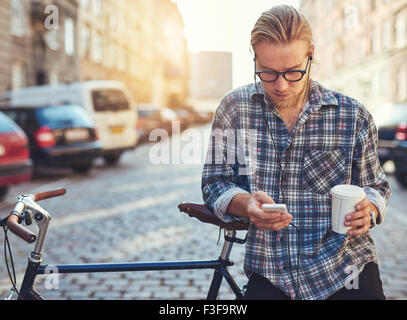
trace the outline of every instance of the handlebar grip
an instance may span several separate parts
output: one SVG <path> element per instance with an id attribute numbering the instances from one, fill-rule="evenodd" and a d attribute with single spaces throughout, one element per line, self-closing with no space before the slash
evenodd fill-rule
<path id="1" fill-rule="evenodd" d="M 34 194 L 34 201 L 38 201 L 50 198 L 64 195 L 66 193 L 66 189 L 64 188 L 59 189 L 53 190 L 41 192 Z"/>
<path id="2" fill-rule="evenodd" d="M 18 216 L 14 214 L 10 214 L 10 215 L 7 220 L 7 226 L 10 231 L 14 234 L 28 243 L 32 243 L 36 241 L 37 237 L 36 235 L 18 223 Z"/>

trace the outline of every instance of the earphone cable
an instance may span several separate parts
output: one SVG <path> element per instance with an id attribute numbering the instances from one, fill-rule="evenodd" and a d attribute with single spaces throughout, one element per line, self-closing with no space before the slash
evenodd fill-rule
<path id="1" fill-rule="evenodd" d="M 19 292 L 16 286 L 17 286 L 16 275 L 13 258 L 7 232 L 8 232 L 8 228 L 5 226 L 3 226 L 4 236 L 5 234 L 4 245 L 4 255 L 7 272 L 14 291 L 17 293 L 18 297 L 21 297 Z M 8 259 L 8 254 L 10 257 L 11 271 L 10 269 Z M 9 254 L 6 253 L 8 252 Z"/>
<path id="2" fill-rule="evenodd" d="M 294 281 L 295 293 L 295 299 L 297 299 L 298 298 L 299 288 L 298 280 L 299 266 L 300 248 L 299 229 L 297 226 L 292 223 L 289 224 L 296 230 L 297 238 L 297 253 L 296 274 L 296 279 L 295 281 L 294 276 L 292 270 L 291 249 L 290 246 L 290 237 L 288 240 L 288 251 L 289 265 L 290 273 L 293 283 Z M 284 173 L 284 170 L 281 165 L 281 162 L 279 162 L 280 168 L 280 176 L 281 174 L 280 183 L 280 189 L 282 196 L 283 203 L 286 204 L 285 200 L 285 196 L 282 185 Z M 265 118 L 264 113 L 263 114 L 264 120 L 266 124 L 268 130 L 273 144 L 274 149 L 277 151 L 277 149 L 269 126 L 268 123 Z"/>
<path id="3" fill-rule="evenodd" d="M 290 242 L 290 237 L 288 240 L 288 253 L 290 273 L 293 283 L 294 281 L 295 293 L 295 299 L 298 299 L 299 289 L 298 277 L 299 273 L 300 253 L 300 249 L 299 228 L 292 223 L 289 224 L 296 230 L 297 238 L 297 252 L 296 275 L 296 280 L 294 277 L 292 270 L 292 266 Z M 264 123 L 265 123 L 271 138 L 273 146 L 276 152 L 279 152 L 274 141 L 272 133 L 265 115 L 262 108 L 262 114 Z M 280 191 L 282 195 L 283 203 L 285 203 L 285 197 L 282 186 L 283 178 L 284 174 L 284 170 L 282 167 L 281 162 L 279 162 L 280 170 Z M 309 91 L 309 83 L 310 77 L 311 65 L 310 63 L 307 79 L 306 91 L 304 95 L 301 107 L 302 108 L 304 107 L 304 103 Z M 256 60 L 254 57 L 254 66 L 255 70 L 254 77 L 254 82 L 257 94 L 260 95 L 257 85 L 256 78 Z M 263 107 L 264 99 L 260 105 Z M 301 109 L 297 118 L 298 119 L 301 113 Z M 310 58 L 312 59 L 312 55 Z"/>

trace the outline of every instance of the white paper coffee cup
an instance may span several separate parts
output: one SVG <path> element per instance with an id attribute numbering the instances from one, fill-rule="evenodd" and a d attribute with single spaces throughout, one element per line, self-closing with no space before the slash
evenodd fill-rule
<path id="1" fill-rule="evenodd" d="M 360 187 L 352 185 L 338 185 L 329 190 L 332 197 L 332 230 L 337 233 L 346 234 L 351 228 L 344 225 L 346 215 L 356 210 L 355 208 L 356 204 L 363 200 L 366 196 L 364 190 Z"/>

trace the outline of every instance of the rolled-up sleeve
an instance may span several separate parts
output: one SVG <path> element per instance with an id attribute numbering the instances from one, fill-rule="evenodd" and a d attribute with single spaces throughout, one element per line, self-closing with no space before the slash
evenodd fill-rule
<path id="1" fill-rule="evenodd" d="M 366 112 L 363 118 L 359 123 L 359 133 L 355 145 L 352 172 L 352 184 L 358 185 L 364 188 L 366 194 L 366 198 L 370 201 L 377 207 L 379 214 L 377 225 L 383 222 L 386 216 L 387 210 L 386 211 L 387 201 L 390 196 L 390 185 L 382 168 L 381 168 L 377 153 L 377 143 L 378 139 L 377 130 L 371 115 L 366 110 Z"/>
<path id="2" fill-rule="evenodd" d="M 234 131 L 237 129 L 236 124 L 236 114 L 232 100 L 226 95 L 222 100 L 215 114 L 212 124 L 212 128 L 202 175 L 202 189 L 203 199 L 206 205 L 213 208 L 215 215 L 224 221 L 229 222 L 238 218 L 231 215 L 226 214 L 226 210 L 230 202 L 235 195 L 243 193 L 249 193 L 247 177 L 239 174 L 242 165 L 236 161 L 238 151 Z"/>

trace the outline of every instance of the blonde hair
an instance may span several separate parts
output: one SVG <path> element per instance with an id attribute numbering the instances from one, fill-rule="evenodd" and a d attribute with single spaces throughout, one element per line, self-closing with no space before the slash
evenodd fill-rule
<path id="1" fill-rule="evenodd" d="M 310 24 L 305 16 L 297 11 L 294 7 L 286 5 L 278 5 L 264 12 L 257 21 L 251 33 L 251 45 L 254 51 L 255 45 L 263 41 L 275 44 L 281 43 L 286 44 L 294 40 L 305 40 L 309 45 L 311 47 L 313 40 L 312 30 Z"/>

